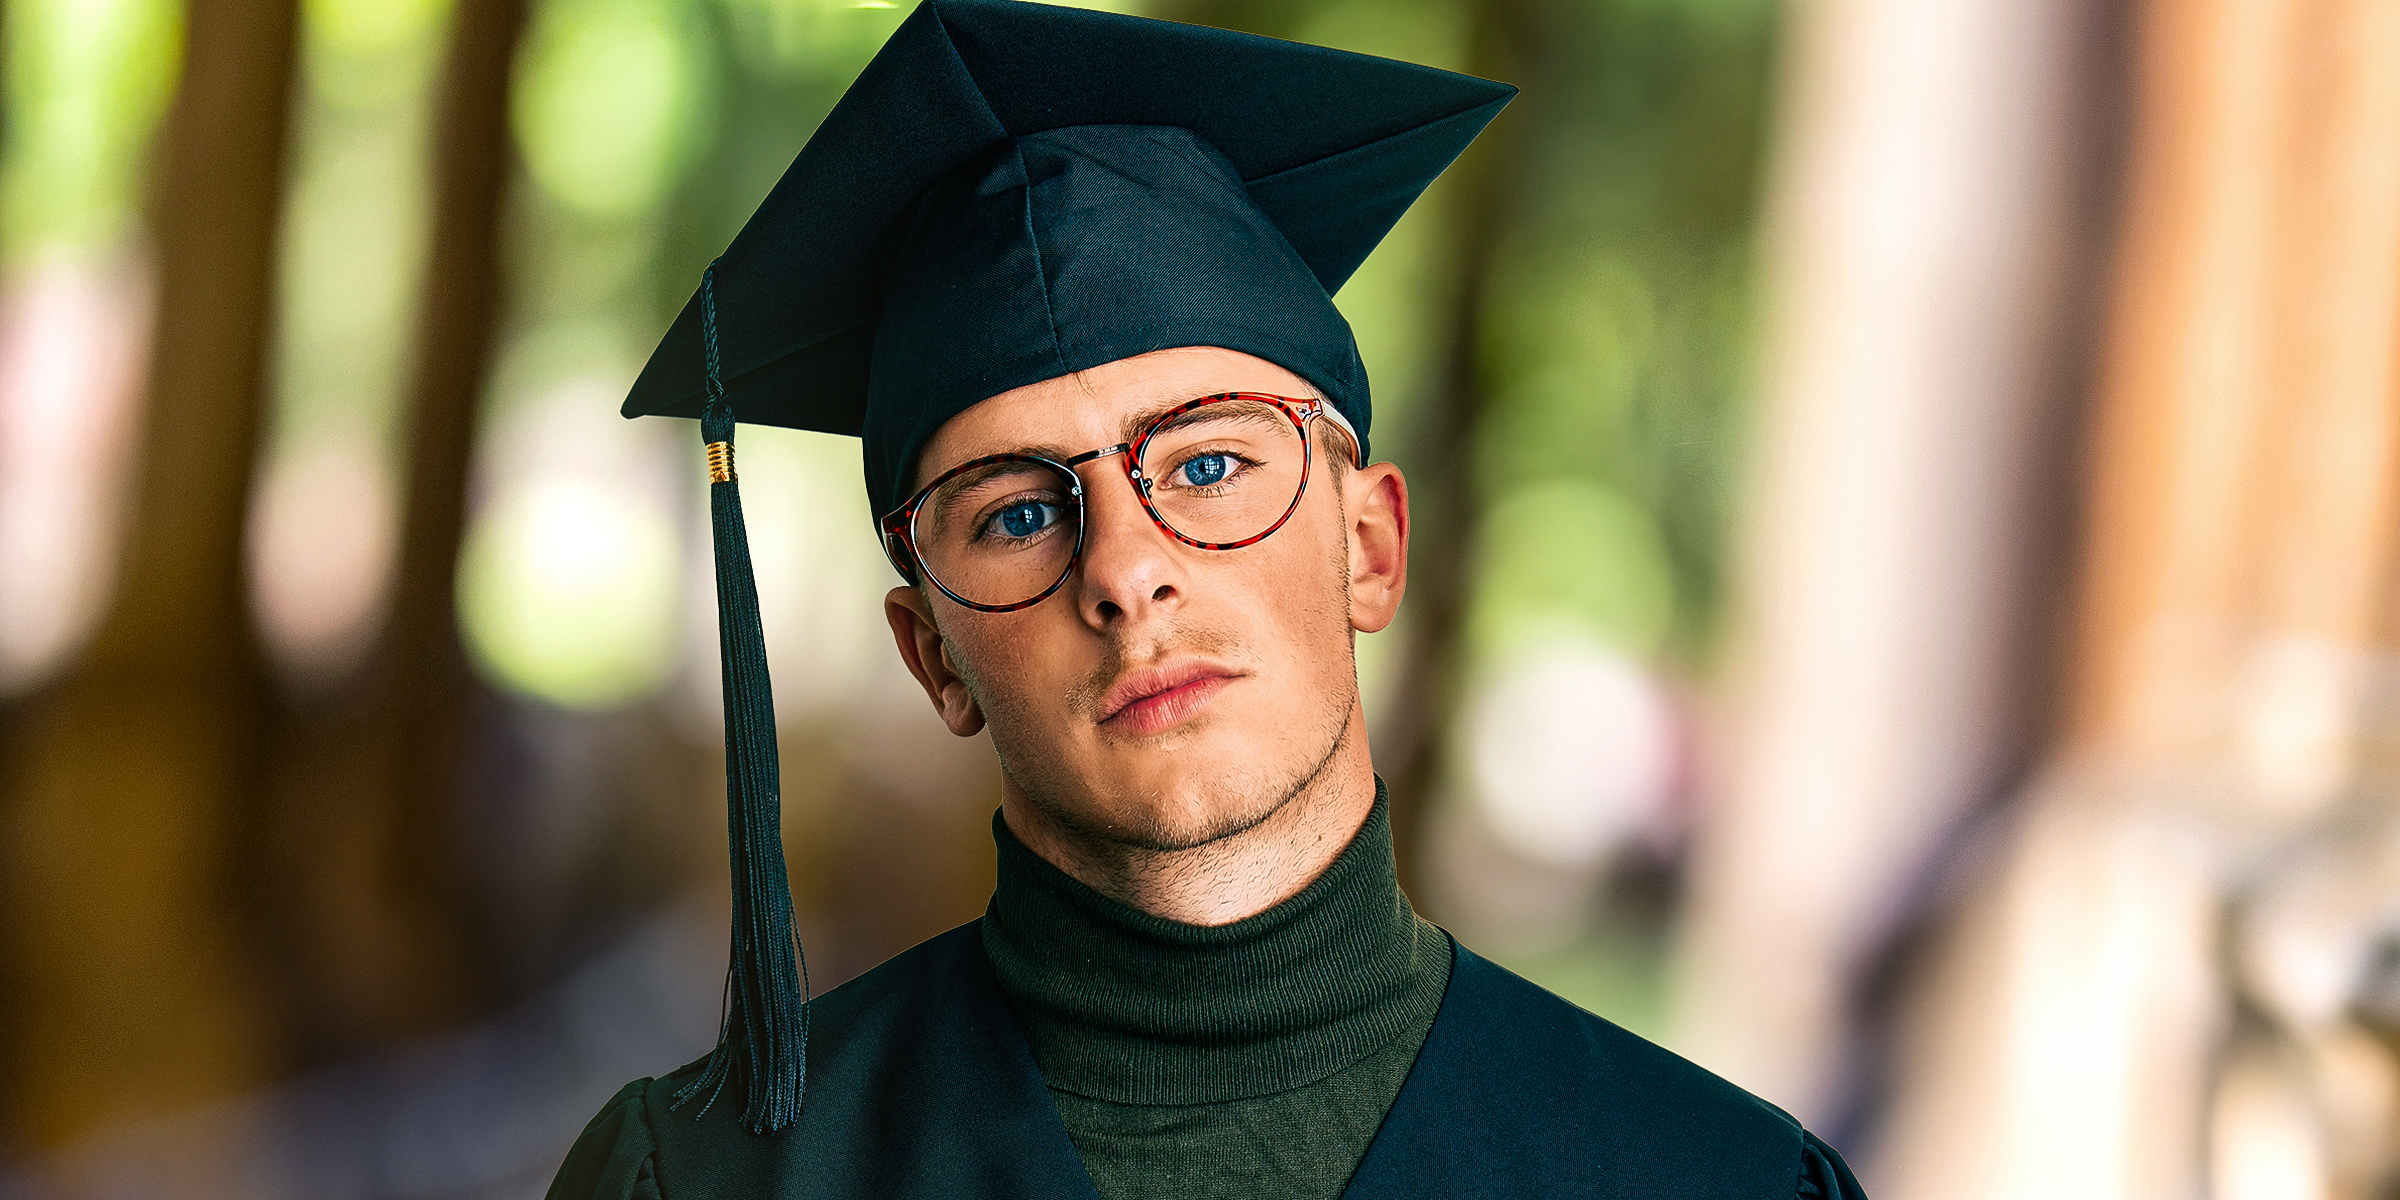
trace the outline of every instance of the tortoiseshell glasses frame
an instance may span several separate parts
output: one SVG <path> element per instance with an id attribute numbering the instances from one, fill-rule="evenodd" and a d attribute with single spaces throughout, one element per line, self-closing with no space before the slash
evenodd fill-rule
<path id="1" fill-rule="evenodd" d="M 878 518 L 885 554 L 902 577 L 914 585 L 921 576 L 957 604 L 978 612 L 1005 613 L 1029 608 L 1044 601 L 1063 587 L 1080 564 L 1085 538 L 1085 488 L 1075 467 L 1114 456 L 1152 523 L 1177 542 L 1202 550 L 1233 550 L 1259 543 L 1286 525 L 1305 497 L 1314 457 L 1309 424 L 1327 413 L 1325 401 L 1253 392 L 1223 392 L 1182 403 L 1148 422 L 1132 441 L 1099 448 L 1059 460 L 1036 454 L 1008 453 L 978 457 L 948 468 L 898 507 Z M 1073 544 L 1056 576 L 1028 598 L 1001 604 L 962 595 L 928 566 L 919 547 L 917 523 L 928 502 L 948 484 L 972 472 L 989 472 L 1012 462 L 1055 472 L 1073 506 Z M 1289 500 L 1265 527 L 1231 540 L 1204 540 L 1180 531 L 1160 510 L 1153 493 L 1159 481 L 1145 475 L 1142 463 L 1154 440 L 1164 432 L 1189 425 L 1192 414 L 1207 407 L 1239 402 L 1270 406 L 1290 422 L 1301 452 L 1299 478 Z"/>

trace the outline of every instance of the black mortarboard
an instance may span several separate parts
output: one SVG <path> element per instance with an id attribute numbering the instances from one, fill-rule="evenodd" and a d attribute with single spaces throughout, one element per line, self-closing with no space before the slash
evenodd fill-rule
<path id="1" fill-rule="evenodd" d="M 1166 346 L 1223 345 L 1275 361 L 1319 386 L 1361 436 L 1369 429 L 1367 385 L 1347 328 L 1329 300 L 1409 206 L 1514 94 L 1513 87 L 1412 64 L 1198 26 L 1006 0 L 926 0 L 870 63 L 716 264 L 725 389 L 739 420 L 866 436 L 868 484 L 877 513 L 898 505 L 913 453 L 948 416 L 1006 389 Z M 624 403 L 624 414 L 697 416 L 703 403 L 700 298 L 696 294 L 667 333 Z"/>
<path id="2" fill-rule="evenodd" d="M 744 1077 L 746 1124 L 765 1133 L 796 1117 L 804 1070 L 805 1002 L 781 853 L 771 701 L 730 451 L 735 420 L 864 436 L 868 491 L 879 514 L 904 500 L 915 455 L 942 422 L 991 395 L 1156 349 L 1220 345 L 1276 362 L 1318 387 L 1365 447 L 1371 416 L 1367 383 L 1350 330 L 1330 299 L 1416 198 L 1515 93 L 1509 86 L 1416 65 L 1221 30 L 1012 0 L 924 0 L 859 76 L 687 303 L 634 385 L 623 414 L 699 416 L 710 451 L 725 685 L 735 908 L 734 948 L 720 1045 L 687 1099 Z"/>

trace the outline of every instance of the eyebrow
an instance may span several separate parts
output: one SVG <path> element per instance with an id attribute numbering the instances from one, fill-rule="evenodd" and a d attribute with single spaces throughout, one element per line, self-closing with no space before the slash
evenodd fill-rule
<path id="1" fill-rule="evenodd" d="M 1130 444 L 1143 428 L 1177 408 L 1196 400 L 1209 396 L 1228 394 L 1224 389 L 1171 396 L 1136 409 L 1127 415 L 1120 424 L 1119 444 Z M 1021 444 L 1007 449 L 985 452 L 1030 455 L 1063 461 L 1067 458 L 1087 452 L 1095 447 L 1071 448 L 1054 443 Z"/>

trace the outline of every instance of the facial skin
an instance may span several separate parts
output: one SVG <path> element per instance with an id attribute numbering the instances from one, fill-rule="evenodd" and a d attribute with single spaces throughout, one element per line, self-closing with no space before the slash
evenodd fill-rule
<path id="1" fill-rule="evenodd" d="M 1099 892 L 1164 918 L 1197 925 L 1226 924 L 1265 910 L 1307 886 L 1348 843 L 1372 808 L 1374 785 L 1356 679 L 1353 633 L 1380 631 L 1394 618 L 1406 584 L 1406 483 L 1393 465 L 1338 466 L 1350 443 L 1323 418 L 1310 423 L 1316 453 L 1305 497 L 1287 524 L 1264 542 L 1232 551 L 1199 550 L 1176 541 L 1150 521 L 1115 455 L 1080 465 L 1088 520 L 1081 562 L 1062 590 L 1032 608 L 996 615 L 963 608 L 930 587 L 893 588 L 885 608 L 901 656 L 952 733 L 969 737 L 988 726 L 1003 769 L 1003 818 L 1034 852 Z M 1146 418 L 1178 402 L 1230 390 L 1308 397 L 1315 391 L 1292 372 L 1247 354 L 1213 348 L 1163 350 L 998 394 L 945 423 L 919 458 L 917 486 L 957 462 L 996 452 L 1038 453 L 1057 460 L 1131 439 Z"/>

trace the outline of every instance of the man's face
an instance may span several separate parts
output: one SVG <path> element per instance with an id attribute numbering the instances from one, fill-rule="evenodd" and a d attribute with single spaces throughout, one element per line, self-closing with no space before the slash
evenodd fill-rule
<path id="1" fill-rule="evenodd" d="M 886 607 L 902 652 L 955 733 L 989 727 L 1010 787 L 1073 836 L 1144 849 L 1181 850 L 1249 829 L 1309 783 L 1353 729 L 1357 698 L 1352 631 L 1382 629 L 1396 609 L 1404 575 L 1405 491 L 1389 465 L 1343 474 L 1335 462 L 1350 447 L 1319 418 L 1310 429 L 1316 450 L 1304 499 L 1287 524 L 1262 542 L 1235 550 L 1202 550 L 1177 541 L 1152 523 L 1115 455 L 1081 464 L 1086 524 L 1080 565 L 1057 593 L 1029 609 L 995 614 L 967 609 L 931 588 L 895 588 Z M 1131 441 L 1148 419 L 1186 400 L 1231 390 L 1308 397 L 1313 390 L 1290 371 L 1237 351 L 1203 348 L 1161 351 L 1003 393 L 948 421 L 918 460 L 918 486 L 953 465 L 996 452 L 1034 453 L 1060 461 L 1094 448 Z"/>

